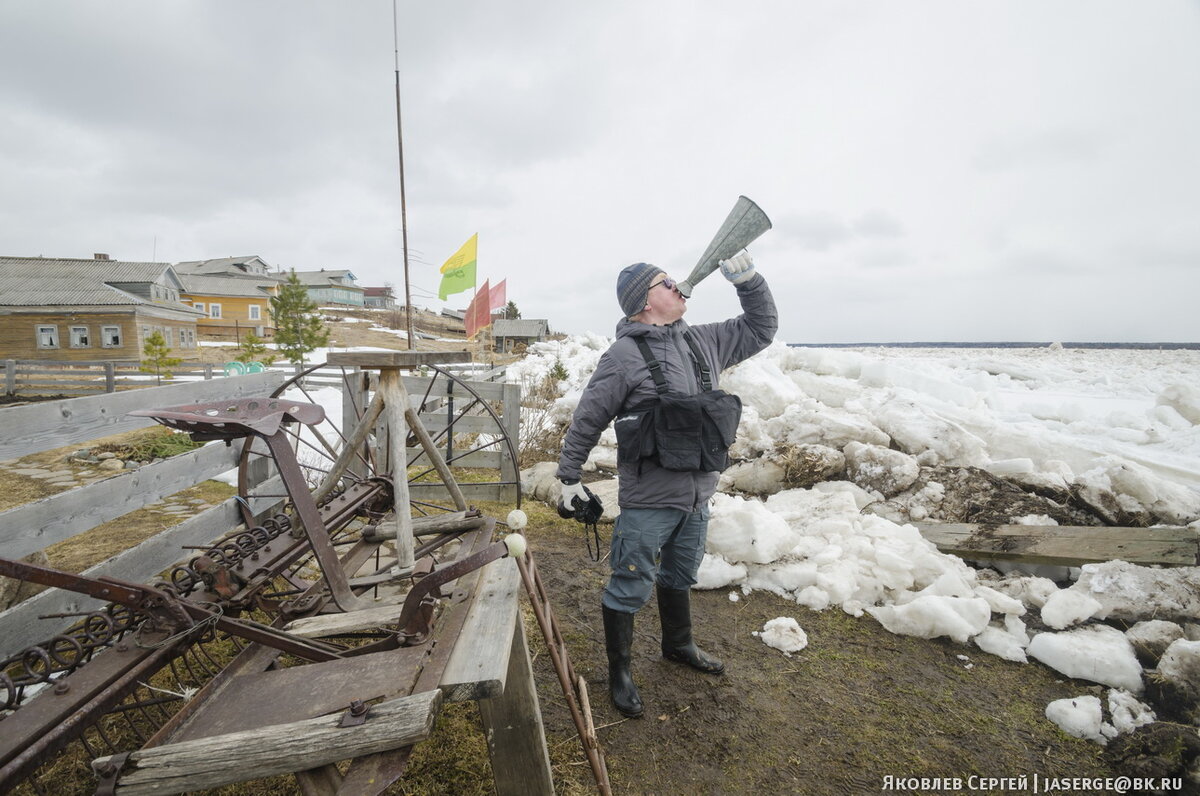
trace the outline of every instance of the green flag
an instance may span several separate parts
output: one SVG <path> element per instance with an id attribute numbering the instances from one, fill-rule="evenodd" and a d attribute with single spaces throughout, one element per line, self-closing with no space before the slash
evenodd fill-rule
<path id="1" fill-rule="evenodd" d="M 439 290 L 439 298 L 444 301 L 448 296 L 474 287 L 476 282 L 476 262 L 473 261 L 466 265 L 444 273 Z"/>

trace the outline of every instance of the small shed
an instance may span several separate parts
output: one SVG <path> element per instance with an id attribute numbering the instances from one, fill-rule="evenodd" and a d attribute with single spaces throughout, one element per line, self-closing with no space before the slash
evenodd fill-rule
<path id="1" fill-rule="evenodd" d="M 495 351 L 499 353 L 510 353 L 518 343 L 526 345 L 546 339 L 549 333 L 548 321 L 544 319 L 517 319 L 513 320 L 505 319 L 498 319 L 494 321 L 492 333 L 495 344 Z"/>

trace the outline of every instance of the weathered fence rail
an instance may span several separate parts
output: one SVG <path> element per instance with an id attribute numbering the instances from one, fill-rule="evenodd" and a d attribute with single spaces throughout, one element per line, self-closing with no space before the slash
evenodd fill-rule
<path id="1" fill-rule="evenodd" d="M 239 449 L 214 443 L 195 451 L 0 512 L 0 548 L 9 559 L 26 556 L 237 467 Z M 254 396 L 269 393 L 284 381 L 281 373 L 263 373 L 227 379 L 177 384 L 145 390 L 83 397 L 0 409 L 0 460 L 12 459 L 157 424 L 147 418 L 126 416 L 132 409 Z M 237 526 L 241 520 L 238 501 L 234 497 L 86 570 L 88 577 L 106 576 L 145 582 L 183 558 L 184 546 L 208 544 Z M 101 603 L 73 592 L 51 588 L 0 613 L 0 658 L 58 633 L 70 620 L 42 618 L 93 610 Z M 256 511 L 269 509 L 268 500 L 251 507 Z"/>
<path id="2" fill-rule="evenodd" d="M 185 363 L 169 369 L 170 379 L 142 371 L 139 362 L 121 361 L 89 361 L 67 362 L 48 360 L 3 360 L 2 381 L 5 395 L 60 395 L 75 396 L 99 393 L 108 393 L 159 386 L 161 382 L 209 380 L 230 375 L 224 365 L 209 363 Z M 455 365 L 451 370 L 459 376 L 482 382 L 503 382 L 506 371 L 505 366 L 494 367 L 484 364 Z M 340 373 L 337 369 L 320 369 L 309 377 L 310 382 L 319 386 L 341 386 Z M 287 374 L 298 372 L 301 367 L 288 363 L 264 368 Z"/>
<path id="3" fill-rule="evenodd" d="M 143 372 L 138 362 L 98 361 L 63 362 L 36 360 L 3 360 L 3 382 L 6 395 L 28 394 L 33 395 L 66 395 L 70 396 L 98 393 L 107 393 L 158 386 L 160 379 L 156 374 Z M 162 382 L 200 380 L 208 380 L 225 375 L 221 365 L 191 363 L 170 369 L 171 378 L 162 377 Z"/>
<path id="4" fill-rule="evenodd" d="M 0 513 L 0 549 L 6 557 L 24 557 L 237 467 L 240 448 L 215 444 Z M 135 409 L 267 395 L 284 383 L 286 372 L 275 370 L 243 376 L 177 383 L 165 386 L 0 408 L 0 462 L 154 425 L 154 421 L 126 414 Z M 464 440 L 475 434 L 486 440 L 502 431 L 515 440 L 519 435 L 520 387 L 488 382 L 466 382 L 469 392 L 449 380 L 406 376 L 403 383 L 414 401 L 423 399 L 440 408 L 420 414 L 450 466 L 498 469 L 499 482 L 460 484 L 462 494 L 469 500 L 514 500 L 519 487 L 517 465 L 506 446 L 496 445 L 474 452 Z M 240 524 L 237 499 L 230 499 L 88 570 L 88 574 L 146 581 L 179 560 L 183 545 L 205 544 Z M 57 632 L 37 617 L 90 609 L 97 604 L 70 592 L 48 590 L 0 614 L 0 657 Z M 442 500 L 447 492 L 442 482 L 411 484 L 413 499 Z M 407 448 L 410 467 L 426 467 L 429 459 L 421 447 Z M 322 369 L 330 386 L 344 387 L 341 369 Z M 260 491 L 276 492 L 269 479 Z M 255 511 L 265 510 L 266 502 L 251 507 Z M 368 400 L 360 395 L 357 406 L 366 406 Z M 370 380 L 364 379 L 362 389 L 371 390 Z M 487 411 L 475 396 L 489 404 Z"/>

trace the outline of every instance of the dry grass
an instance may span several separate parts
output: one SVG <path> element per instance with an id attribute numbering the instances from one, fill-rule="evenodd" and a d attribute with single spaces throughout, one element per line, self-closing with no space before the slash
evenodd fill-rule
<path id="1" fill-rule="evenodd" d="M 518 467 L 523 470 L 538 462 L 557 459 L 567 427 L 555 421 L 552 416 L 552 406 L 562 395 L 558 380 L 551 373 L 538 381 L 521 382 L 521 402 L 522 406 L 521 431 L 518 450 Z"/>

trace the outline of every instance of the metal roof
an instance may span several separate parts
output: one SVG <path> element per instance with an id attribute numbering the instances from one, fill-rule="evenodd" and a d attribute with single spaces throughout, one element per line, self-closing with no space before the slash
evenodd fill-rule
<path id="1" fill-rule="evenodd" d="M 353 283 L 356 278 L 350 270 L 322 270 L 317 271 L 294 272 L 301 283 L 307 286 L 328 286 L 348 288 L 356 290 L 364 289 Z M 338 279 L 347 279 L 347 282 L 334 281 Z"/>
<path id="2" fill-rule="evenodd" d="M 271 266 L 258 255 L 249 256 L 220 258 L 197 261 L 186 261 L 177 263 L 173 266 L 177 273 L 183 274 L 187 273 L 194 274 L 223 275 L 236 277 L 241 276 L 248 276 L 261 279 L 268 276 L 274 279 L 282 277 L 271 273 Z M 255 261 L 266 269 L 267 274 L 252 273 L 242 267 Z"/>
<path id="3" fill-rule="evenodd" d="M 183 292 L 190 295 L 203 296 L 207 295 L 237 297 L 264 298 L 269 297 L 268 289 L 278 287 L 278 282 L 261 277 L 254 279 L 244 277 L 192 274 L 179 274 Z"/>
<path id="4" fill-rule="evenodd" d="M 0 306 L 115 306 L 150 305 L 171 308 L 194 314 L 191 308 L 179 302 L 150 301 L 114 286 L 161 282 L 178 284 L 178 278 L 169 264 L 104 260 L 62 259 L 35 257 L 0 257 Z"/>
<path id="5" fill-rule="evenodd" d="M 505 319 L 498 319 L 493 322 L 492 337 L 515 337 L 534 338 L 544 336 L 548 331 L 548 321 L 544 319 L 517 319 L 513 320 Z"/>

